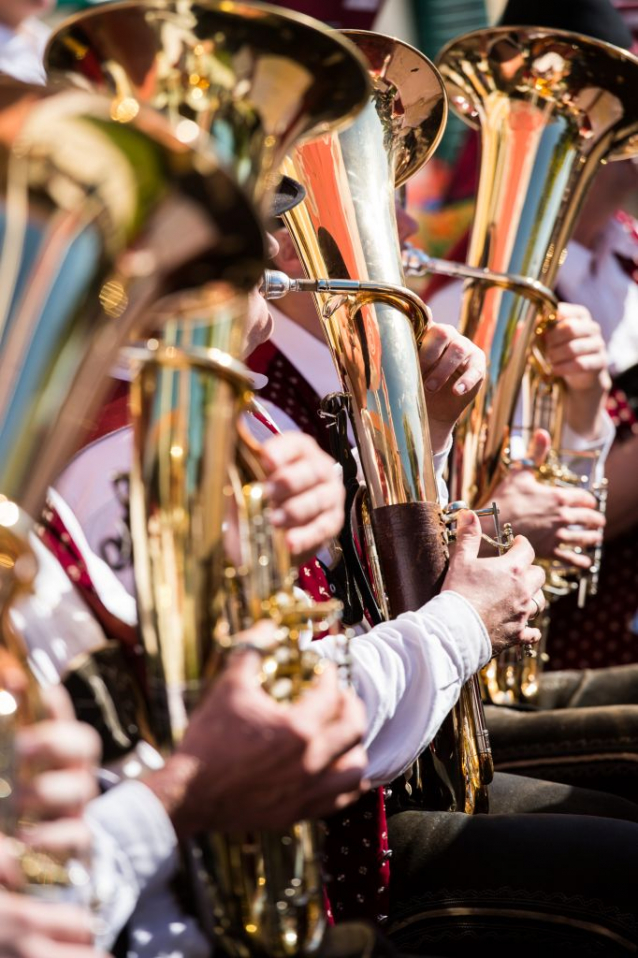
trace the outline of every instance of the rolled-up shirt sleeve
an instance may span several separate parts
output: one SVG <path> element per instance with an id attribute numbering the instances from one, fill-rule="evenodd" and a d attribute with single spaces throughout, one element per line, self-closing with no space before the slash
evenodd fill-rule
<path id="1" fill-rule="evenodd" d="M 368 723 L 365 743 L 369 757 L 368 776 L 374 784 L 386 784 L 406 769 L 432 740 L 447 714 L 457 701 L 463 684 L 489 660 L 492 651 L 489 637 L 480 616 L 465 598 L 453 591 L 445 591 L 415 612 L 406 613 L 352 639 L 350 645 L 352 684 L 366 707 Z M 338 638 L 329 636 L 313 644 L 313 649 L 329 660 L 339 661 L 342 656 L 342 645 Z"/>

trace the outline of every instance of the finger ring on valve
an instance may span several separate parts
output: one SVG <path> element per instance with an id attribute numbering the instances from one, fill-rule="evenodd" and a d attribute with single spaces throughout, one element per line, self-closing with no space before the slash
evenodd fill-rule
<path id="1" fill-rule="evenodd" d="M 535 606 L 535 612 L 527 618 L 530 623 L 531 622 L 535 621 L 539 614 L 541 610 L 537 600 L 533 596 L 531 600 Z"/>

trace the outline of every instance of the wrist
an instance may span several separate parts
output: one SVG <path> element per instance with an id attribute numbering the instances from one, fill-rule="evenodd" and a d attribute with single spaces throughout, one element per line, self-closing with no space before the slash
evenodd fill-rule
<path id="1" fill-rule="evenodd" d="M 436 455 L 445 452 L 449 447 L 452 437 L 455 423 L 445 422 L 429 418 L 429 429 L 431 446 L 433 455 Z"/>
<path id="2" fill-rule="evenodd" d="M 197 821 L 195 821 L 187 804 L 187 798 L 198 769 L 197 760 L 188 755 L 177 753 L 169 758 L 163 768 L 150 773 L 142 779 L 143 784 L 152 791 L 163 807 L 179 840 L 186 840 L 199 830 Z"/>
<path id="3" fill-rule="evenodd" d="M 565 393 L 565 421 L 574 432 L 579 434 L 585 440 L 592 441 L 599 437 L 601 431 L 608 393 L 611 383 L 607 372 L 603 370 L 595 383 L 584 389 L 575 389 L 568 386 Z"/>

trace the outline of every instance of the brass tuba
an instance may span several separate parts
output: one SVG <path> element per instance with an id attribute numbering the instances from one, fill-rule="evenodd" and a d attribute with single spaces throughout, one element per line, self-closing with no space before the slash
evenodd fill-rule
<path id="1" fill-rule="evenodd" d="M 263 512 L 258 455 L 242 442 L 242 478 L 234 467 L 238 415 L 249 401 L 251 378 L 241 364 L 247 301 L 228 273 L 227 283 L 201 289 L 156 304 L 155 315 L 161 332 L 129 354 L 141 364 L 133 389 L 135 465 L 132 475 L 131 514 L 137 587 L 157 742 L 165 752 L 181 739 L 189 713 L 233 646 L 235 628 L 268 615 L 279 625 L 276 648 L 262 650 L 265 687 L 274 695 L 292 701 L 312 678 L 316 665 L 297 647 L 302 621 L 334 616 L 335 606 L 301 610 L 292 590 L 289 560 Z M 217 0 L 199 2 L 122 2 L 75 16 L 55 32 L 45 56 L 51 73 L 94 85 L 109 95 L 114 116 L 136 114 L 143 102 L 161 111 L 183 142 L 209 141 L 254 204 L 267 213 L 285 151 L 298 139 L 331 129 L 362 107 L 368 95 L 367 73 L 352 45 L 312 20 L 267 6 Z M 255 952 L 282 956 L 314 951 L 319 946 L 325 921 L 318 859 L 319 847 L 314 825 L 302 821 L 283 834 L 228 835 L 217 833 L 205 838 L 201 851 L 212 888 L 208 929 L 223 940 L 227 952 L 241 957 Z M 222 522 L 228 486 L 233 488 L 248 547 L 243 560 L 233 570 L 225 565 Z"/>
<path id="2" fill-rule="evenodd" d="M 539 480 L 557 484 L 589 486 L 604 508 L 605 485 L 588 483 L 594 471 L 560 448 L 563 408 L 561 383 L 548 376 L 534 338 L 551 320 L 557 303 L 552 292 L 578 212 L 600 164 L 638 153 L 638 114 L 633 93 L 638 82 L 638 60 L 622 49 L 572 33 L 533 27 L 505 27 L 475 32 L 449 42 L 437 59 L 452 104 L 463 120 L 480 129 L 482 148 L 481 172 L 468 260 L 472 270 L 463 299 L 461 330 L 483 349 L 488 359 L 487 380 L 459 429 L 454 455 L 454 494 L 475 506 L 489 501 L 510 460 L 509 446 L 512 430 L 523 427 L 523 437 L 539 426 L 547 427 L 553 440 L 549 461 L 539 472 Z M 493 701 L 505 703 L 535 699 L 543 653 L 517 665 L 508 652 L 502 666 L 492 662 L 488 676 Z M 570 590 L 570 572 L 558 563 L 548 564 L 549 597 Z M 595 590 L 599 553 L 590 574 L 580 578 L 580 596 Z M 514 422 L 518 404 L 523 408 L 524 423 Z"/>
<path id="3" fill-rule="evenodd" d="M 364 64 L 351 44 L 311 18 L 265 4 L 254 5 L 233 0 L 149 0 L 127 0 L 77 14 L 60 25 L 50 38 L 44 61 L 50 75 L 88 84 L 110 95 L 114 117 L 134 114 L 143 102 L 165 113 L 181 140 L 192 143 L 202 133 L 212 137 L 217 155 L 252 199 L 267 215 L 270 197 L 280 178 L 279 166 L 290 147 L 304 137 L 314 136 L 344 123 L 360 109 L 369 88 Z"/>
<path id="4" fill-rule="evenodd" d="M 307 199 L 284 217 L 310 280 L 292 281 L 292 288 L 315 288 L 315 302 L 348 401 L 367 488 L 367 499 L 363 506 L 378 565 L 377 599 L 387 617 L 418 608 L 439 591 L 447 566 L 447 524 L 439 502 L 417 348 L 430 311 L 405 288 L 395 215 L 395 190 L 428 159 L 441 137 L 447 113 L 446 99 L 439 73 L 422 54 L 400 41 L 371 33 L 350 31 L 345 34 L 358 45 L 367 60 L 374 92 L 368 105 L 350 128 L 299 147 L 287 171 L 306 186 Z M 431 806 L 471 812 L 487 807 L 487 784 L 491 778 L 491 757 L 476 683 L 470 684 L 429 750 L 434 770 L 422 771 L 423 757 L 405 787 L 412 799 Z"/>
<path id="5" fill-rule="evenodd" d="M 32 590 L 36 566 L 29 540 L 45 500 L 47 488 L 75 449 L 106 389 L 106 377 L 120 345 L 134 326 L 142 326 L 146 309 L 163 289 L 176 287 L 176 272 L 205 257 L 210 278 L 222 277 L 229 264 L 217 217 L 224 221 L 234 192 L 237 217 L 249 215 L 247 203 L 207 153 L 180 144 L 161 117 L 143 110 L 129 122 L 112 121 L 107 100 L 78 90 L 55 94 L 8 80 L 0 82 L 0 175 L 2 180 L 0 343 L 0 585 L 1 640 L 29 679 L 22 720 L 34 719 L 41 712 L 38 689 L 29 668 L 29 650 L 8 619 L 16 595 Z M 68 883 L 72 878 L 45 857 L 27 853 L 22 862 L 27 882 L 50 885 Z M 233 263 L 239 247 L 248 261 L 261 263 L 262 238 L 255 220 L 251 232 L 233 244 Z M 5 777 L 2 815 L 5 828 L 10 820 L 13 783 Z M 184 230 L 185 241 L 178 249 L 167 242 L 167 231 Z M 225 180 L 225 196 L 216 197 L 207 184 L 221 186 Z"/>

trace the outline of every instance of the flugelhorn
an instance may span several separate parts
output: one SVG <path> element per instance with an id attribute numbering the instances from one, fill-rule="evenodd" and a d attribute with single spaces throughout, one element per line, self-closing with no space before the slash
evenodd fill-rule
<path id="1" fill-rule="evenodd" d="M 561 383 L 547 378 L 542 369 L 542 358 L 534 347 L 536 335 L 551 318 L 552 300 L 544 294 L 548 309 L 539 308 L 538 285 L 552 293 L 575 220 L 600 163 L 622 159 L 638 153 L 638 113 L 633 92 L 638 81 L 638 59 L 625 51 L 578 34 L 533 27 L 504 27 L 475 32 L 451 41 L 437 59 L 452 105 L 462 119 L 480 130 L 482 163 L 468 262 L 472 268 L 512 277 L 511 284 L 469 281 L 463 299 L 461 329 L 486 352 L 487 380 L 459 428 L 454 454 L 453 494 L 473 505 L 488 502 L 507 467 L 512 432 L 520 425 L 528 432 L 540 424 L 551 430 L 554 451 L 540 477 L 542 481 L 580 483 L 581 477 L 567 467 L 560 449 Z M 522 697 L 512 687 L 493 690 L 501 701 Z M 564 570 L 549 569 L 549 587 L 560 587 Z M 531 696 L 537 689 L 537 675 L 525 680 Z M 519 403 L 527 421 L 514 422 Z"/>
<path id="2" fill-rule="evenodd" d="M 438 498 L 417 345 L 418 332 L 430 320 L 427 308 L 405 292 L 395 213 L 394 191 L 431 156 L 442 134 L 448 107 L 440 75 L 427 59 L 406 44 L 375 34 L 351 31 L 345 34 L 358 45 L 367 60 L 374 91 L 370 103 L 348 130 L 310 142 L 298 149 L 287 171 L 306 186 L 307 199 L 284 217 L 310 280 L 330 280 L 333 286 L 316 285 L 315 302 L 349 405 L 367 487 L 367 526 L 378 560 L 377 600 L 387 616 L 418 608 L 439 590 L 447 565 L 447 527 Z M 416 799 L 440 807 L 470 811 L 486 808 L 491 761 L 478 689 L 465 688 L 460 702 L 429 751 L 435 768 L 425 775 L 420 761 L 405 789 Z M 358 290 L 346 288 L 350 281 L 362 284 Z M 337 278 L 347 283 L 339 296 Z"/>
<path id="3" fill-rule="evenodd" d="M 113 122 L 105 99 L 78 90 L 55 94 L 6 80 L 0 84 L 0 153 L 3 206 L 0 271 L 2 282 L 0 315 L 0 602 L 3 642 L 29 675 L 29 648 L 9 621 L 9 610 L 18 593 L 30 591 L 37 566 L 28 540 L 45 500 L 47 488 L 78 444 L 107 387 L 106 376 L 120 344 L 163 288 L 175 286 L 177 271 L 205 258 L 210 279 L 222 276 L 229 265 L 216 214 L 224 218 L 234 187 L 209 154 L 180 144 L 160 116 L 144 111 L 128 123 Z M 243 247 L 247 262 L 259 263 L 264 241 L 255 219 Z M 26 719 L 37 716 L 40 706 L 36 682 L 30 679 Z M 207 186 L 222 178 L 226 181 L 226 196 L 219 203 Z M 173 228 L 185 231 L 185 242 L 177 248 L 166 238 Z M 252 215 L 246 199 L 235 189 L 238 214 Z M 52 880 L 47 872 L 30 875 L 36 883 Z"/>

